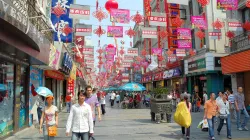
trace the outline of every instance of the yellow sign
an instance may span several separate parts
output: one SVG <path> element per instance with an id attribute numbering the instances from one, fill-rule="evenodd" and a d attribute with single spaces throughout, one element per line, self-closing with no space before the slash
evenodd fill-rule
<path id="1" fill-rule="evenodd" d="M 72 68 L 72 69 L 70 73 L 70 78 L 74 80 L 76 80 L 76 66 L 74 62 Z"/>

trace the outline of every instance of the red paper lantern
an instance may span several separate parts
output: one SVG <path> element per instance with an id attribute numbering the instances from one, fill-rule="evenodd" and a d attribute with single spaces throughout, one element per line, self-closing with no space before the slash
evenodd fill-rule
<path id="1" fill-rule="evenodd" d="M 106 33 L 107 32 L 103 29 L 102 28 L 100 25 L 98 28 L 94 30 L 94 34 L 98 35 L 98 37 L 99 37 Z"/>
<path id="2" fill-rule="evenodd" d="M 243 28 L 248 31 L 250 31 L 250 22 L 248 21 L 247 21 L 243 24 Z"/>
<path id="3" fill-rule="evenodd" d="M 200 30 L 198 31 L 197 31 L 195 35 L 199 38 L 202 39 L 205 37 L 205 33 Z"/>
<path id="4" fill-rule="evenodd" d="M 212 25 L 214 28 L 219 30 L 224 27 L 224 22 L 219 21 L 219 19 L 216 20 L 216 21 L 212 23 Z"/>
<path id="5" fill-rule="evenodd" d="M 250 8 L 250 0 L 247 0 L 246 3 L 246 7 Z"/>
<path id="6" fill-rule="evenodd" d="M 197 0 L 198 2 L 199 3 L 200 3 L 203 8 L 208 5 L 210 1 L 208 0 Z"/>
<path id="7" fill-rule="evenodd" d="M 226 36 L 230 39 L 234 38 L 235 37 L 235 33 L 231 31 L 228 31 L 226 34 Z"/>
<path id="8" fill-rule="evenodd" d="M 180 17 L 176 16 L 178 17 L 172 19 L 172 24 L 177 27 L 181 27 L 184 22 L 181 18 L 180 20 Z"/>
<path id="9" fill-rule="evenodd" d="M 100 8 L 98 9 L 94 12 L 91 14 L 96 18 L 97 18 L 100 23 L 103 19 L 109 18 L 108 17 L 108 16 L 106 12 L 105 12 Z"/>
<path id="10" fill-rule="evenodd" d="M 111 9 L 118 9 L 118 2 L 114 0 L 108 0 L 105 5 L 105 6 L 106 9 L 109 13 Z"/>
<path id="11" fill-rule="evenodd" d="M 134 21 L 137 25 L 144 21 L 144 19 L 142 15 L 138 13 L 140 12 L 137 11 L 136 15 L 131 16 L 132 21 Z"/>

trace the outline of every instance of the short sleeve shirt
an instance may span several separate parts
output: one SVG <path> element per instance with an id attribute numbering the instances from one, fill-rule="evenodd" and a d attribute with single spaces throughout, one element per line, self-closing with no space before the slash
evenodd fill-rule
<path id="1" fill-rule="evenodd" d="M 207 114 L 205 115 L 207 115 L 207 119 L 211 119 L 213 116 L 217 116 L 216 115 L 217 104 L 216 101 L 208 100 L 205 104 L 204 108 L 207 110 Z"/>
<path id="2" fill-rule="evenodd" d="M 96 107 L 100 106 L 99 105 L 99 102 L 97 98 L 98 97 L 92 94 L 90 97 L 85 99 L 85 103 L 89 104 L 91 108 L 92 112 L 92 116 L 94 121 L 96 120 L 96 112 L 95 114 Z"/>
<path id="3" fill-rule="evenodd" d="M 239 110 L 240 109 L 244 109 L 245 108 L 244 101 L 245 103 L 245 98 L 243 92 L 242 94 L 236 93 L 235 95 L 235 99 L 238 105 Z"/>
<path id="4" fill-rule="evenodd" d="M 48 109 L 47 107 L 43 108 L 43 110 L 45 117 L 45 122 L 49 125 L 55 125 L 56 123 L 56 119 L 55 121 L 56 117 L 55 119 L 56 112 L 58 112 L 58 108 L 55 106 L 53 104 L 49 110 Z"/>

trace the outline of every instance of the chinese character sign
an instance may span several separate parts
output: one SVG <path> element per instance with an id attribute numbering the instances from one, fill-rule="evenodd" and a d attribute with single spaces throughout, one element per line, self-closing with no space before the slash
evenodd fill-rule
<path id="1" fill-rule="evenodd" d="M 187 49 L 192 48 L 192 41 L 190 40 L 178 40 L 177 45 L 178 43 L 178 48 L 180 48 Z"/>
<path id="2" fill-rule="evenodd" d="M 187 28 L 178 28 L 177 31 L 177 39 L 191 39 L 191 30 Z"/>
<path id="3" fill-rule="evenodd" d="M 191 16 L 191 18 L 192 28 L 196 27 L 202 29 L 207 29 L 207 23 L 204 17 L 202 16 Z"/>
<path id="4" fill-rule="evenodd" d="M 127 55 L 134 56 L 138 56 L 138 48 L 128 48 L 127 51 Z"/>
<path id="5" fill-rule="evenodd" d="M 217 0 L 217 9 L 221 9 L 232 10 L 237 10 L 238 8 L 238 0 Z"/>
<path id="6" fill-rule="evenodd" d="M 89 20 L 90 18 L 90 6 L 83 5 L 71 4 L 70 7 L 69 17 L 75 19 L 82 19 Z"/>
<path id="7" fill-rule="evenodd" d="M 73 4 L 73 0 L 52 0 L 52 7 L 51 18 L 52 24 L 56 27 L 56 31 L 54 34 L 54 41 L 65 42 L 72 42 L 72 27 L 73 27 L 72 23 L 72 19 L 70 17 L 69 19 L 70 4 Z"/>
<path id="8" fill-rule="evenodd" d="M 78 24 L 76 24 L 75 31 L 75 35 L 78 36 L 91 36 L 92 34 L 92 25 Z"/>
<path id="9" fill-rule="evenodd" d="M 111 9 L 110 14 L 110 20 L 111 22 L 122 23 L 129 23 L 130 21 L 130 12 L 129 10 L 121 9 Z"/>
<path id="10" fill-rule="evenodd" d="M 158 36 L 156 27 L 141 27 L 142 31 L 142 38 L 157 38 Z"/>
<path id="11" fill-rule="evenodd" d="M 67 92 L 72 93 L 72 95 L 76 94 L 74 92 L 75 81 L 73 79 L 69 78 L 67 82 Z"/>
<path id="12" fill-rule="evenodd" d="M 156 26 L 166 26 L 167 25 L 166 20 L 166 14 L 164 13 L 153 12 L 152 11 L 151 16 L 148 17 L 149 25 Z"/>
<path id="13" fill-rule="evenodd" d="M 108 26 L 107 31 L 107 36 L 109 37 L 113 37 L 122 38 L 123 36 L 123 27 L 121 26 Z"/>

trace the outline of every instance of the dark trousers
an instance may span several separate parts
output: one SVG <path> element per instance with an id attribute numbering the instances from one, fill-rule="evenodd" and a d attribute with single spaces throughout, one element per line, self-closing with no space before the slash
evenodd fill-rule
<path id="1" fill-rule="evenodd" d="M 42 114 L 42 108 L 38 107 L 37 109 L 38 119 L 39 125 L 40 123 L 40 122 Z"/>
<path id="2" fill-rule="evenodd" d="M 114 100 L 111 100 L 111 107 L 115 106 L 114 105 Z"/>
<path id="3" fill-rule="evenodd" d="M 101 104 L 101 105 L 102 114 L 105 114 L 106 113 L 105 108 L 105 104 Z"/>
<path id="4" fill-rule="evenodd" d="M 189 126 L 186 130 L 186 136 L 188 136 L 189 138 L 190 134 L 190 128 Z M 185 127 L 182 127 L 182 133 L 184 136 L 185 132 Z"/>

